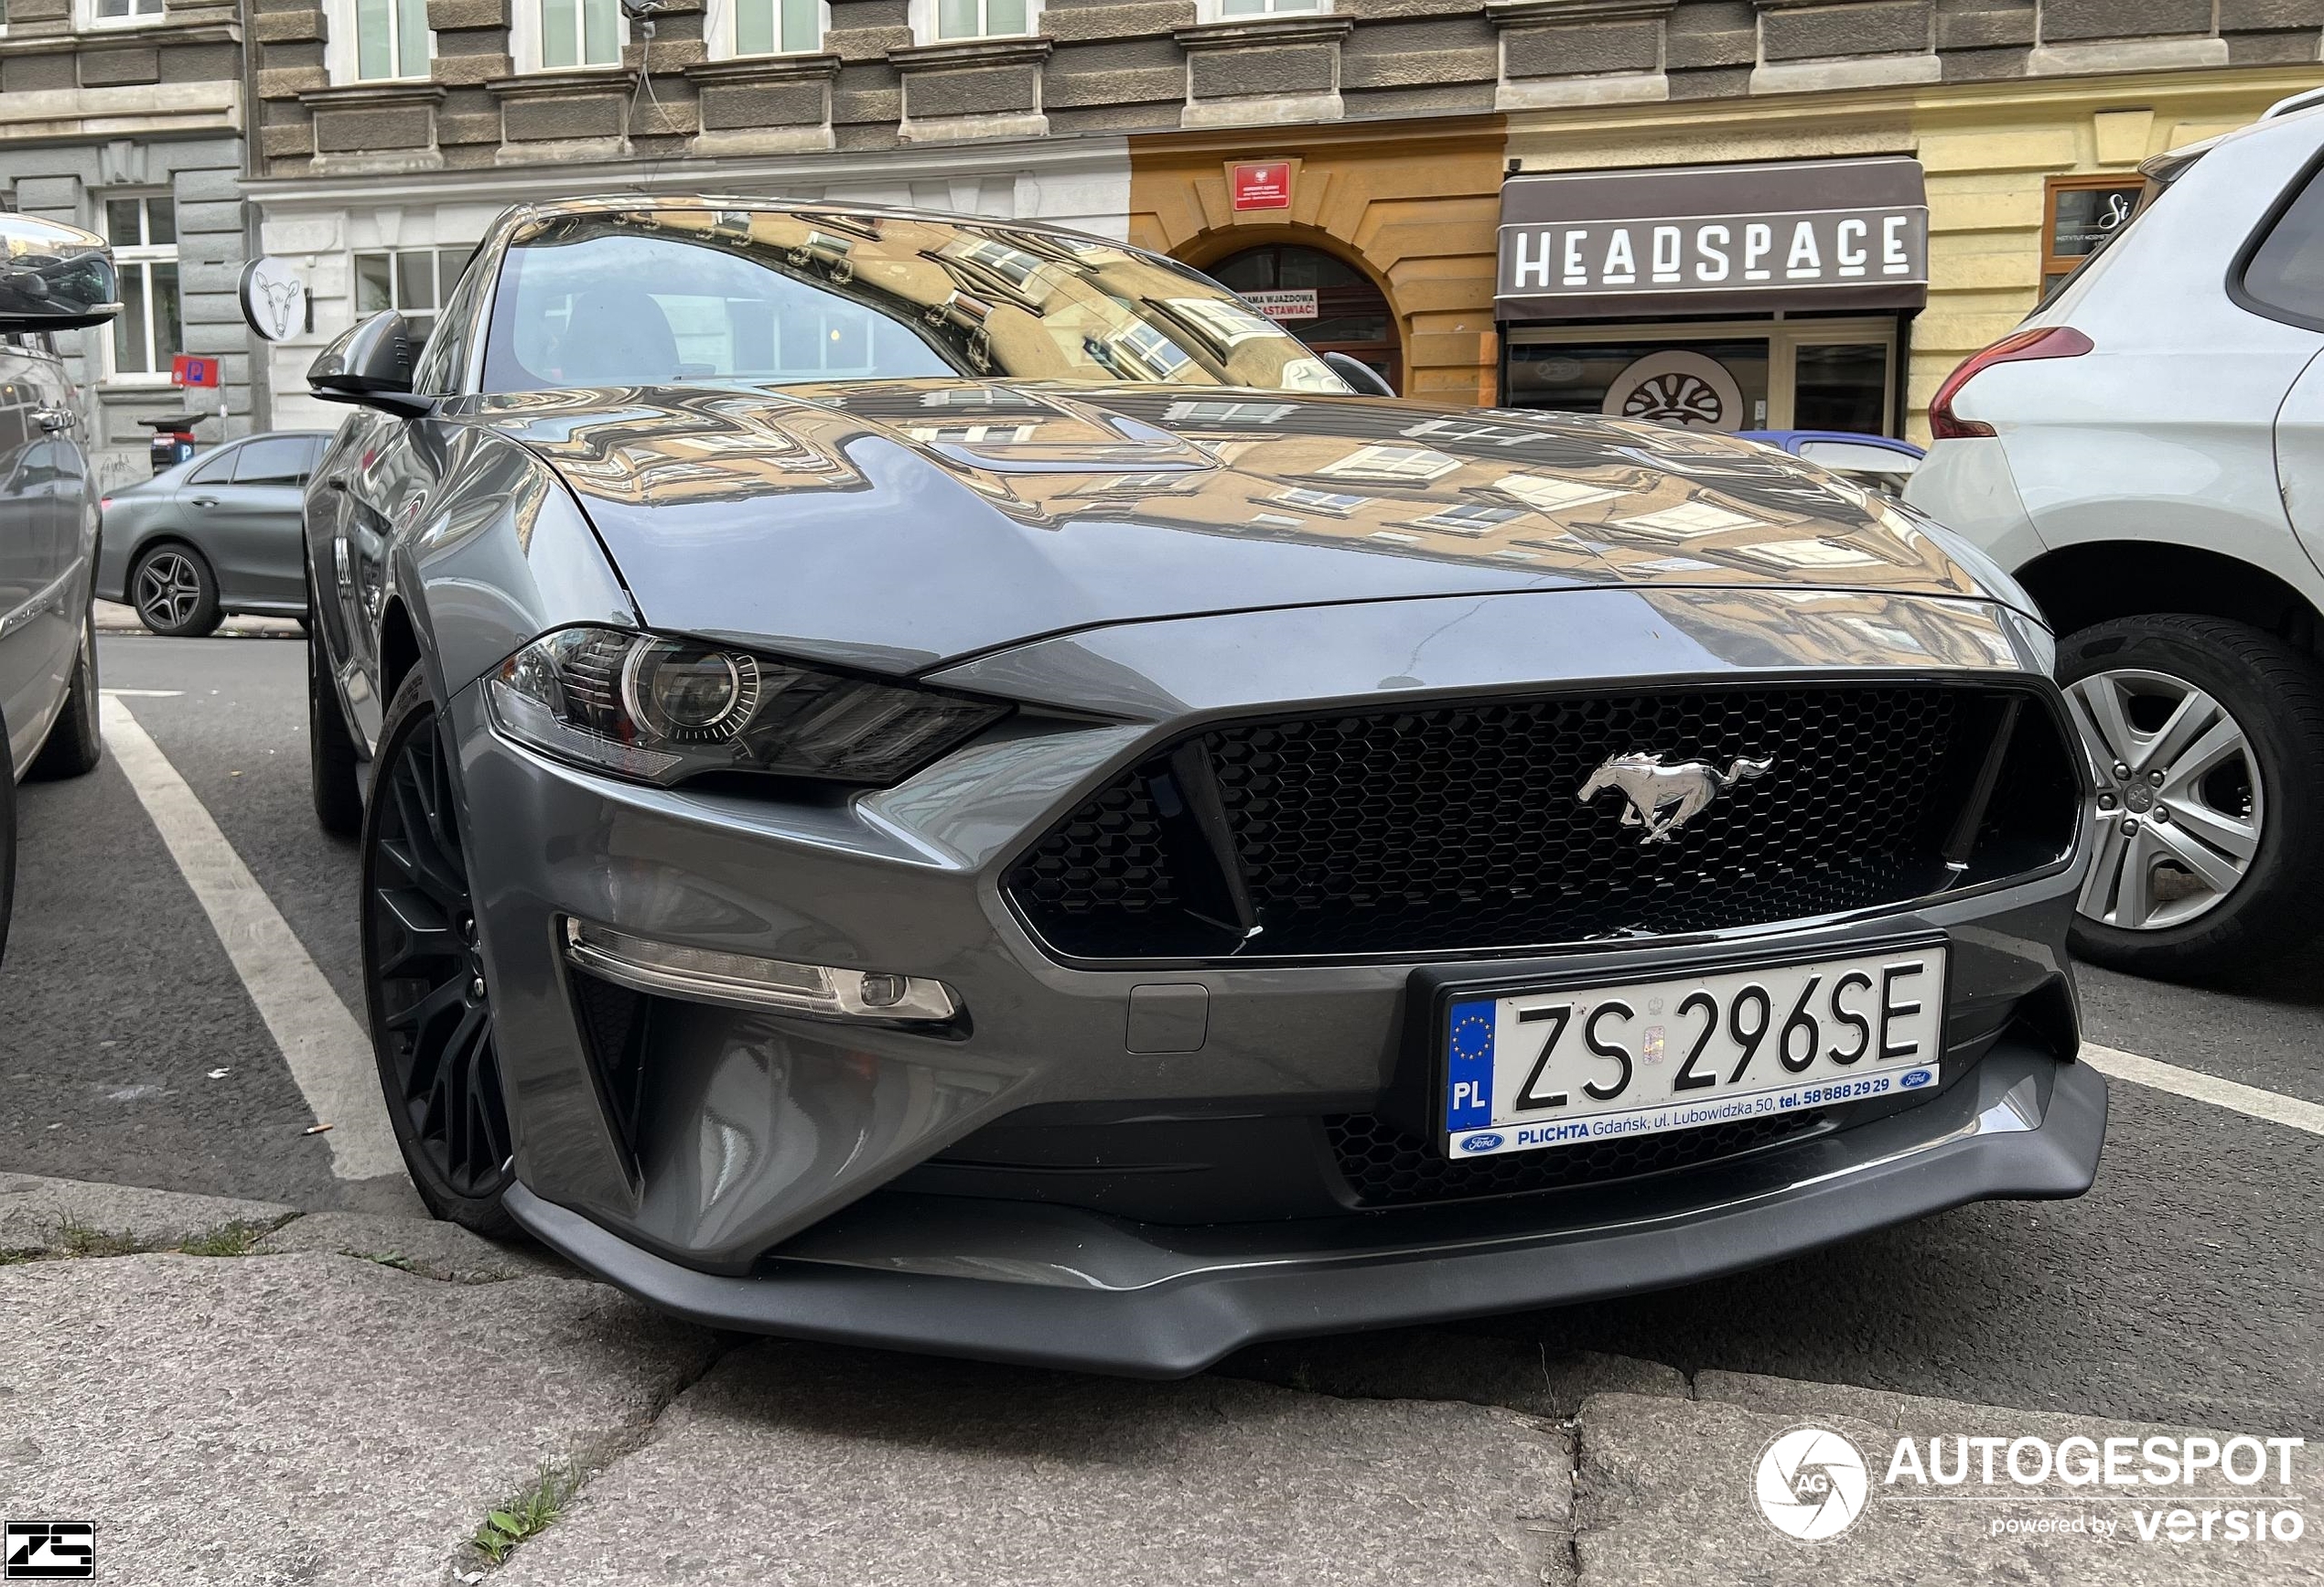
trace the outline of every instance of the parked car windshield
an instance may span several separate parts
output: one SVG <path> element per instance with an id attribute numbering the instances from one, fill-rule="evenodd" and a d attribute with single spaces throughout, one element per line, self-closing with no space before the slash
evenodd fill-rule
<path id="1" fill-rule="evenodd" d="M 1216 284 L 1173 262 L 1097 241 L 1017 228 L 882 215 L 700 207 L 548 215 L 519 230 L 506 254 L 486 348 L 482 384 L 488 392 L 686 381 L 812 382 L 953 375 L 1097 383 L 1160 383 L 1331 391 L 1349 389 L 1310 349 Z"/>

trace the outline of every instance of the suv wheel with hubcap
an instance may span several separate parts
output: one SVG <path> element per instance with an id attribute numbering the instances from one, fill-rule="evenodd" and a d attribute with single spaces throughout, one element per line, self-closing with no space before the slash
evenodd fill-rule
<path id="1" fill-rule="evenodd" d="M 2081 630 L 2060 641 L 2059 670 L 2091 759 L 2094 780 L 2092 863 L 2079 902 L 2072 945 L 2081 957 L 2122 970 L 2165 976 L 2213 974 L 2288 952 L 2317 935 L 2320 923 L 2304 903 L 2324 858 L 2324 681 L 2314 663 L 2264 630 L 2222 619 L 2177 615 L 2123 618 Z"/>

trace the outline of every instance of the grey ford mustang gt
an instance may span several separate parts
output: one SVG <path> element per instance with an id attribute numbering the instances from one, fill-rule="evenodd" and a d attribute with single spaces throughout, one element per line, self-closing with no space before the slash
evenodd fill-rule
<path id="1" fill-rule="evenodd" d="M 2104 1131 L 2103 1084 L 2082 1064 L 2067 958 L 2086 790 L 2038 618 L 2009 580 L 1913 512 L 1769 450 L 1713 434 L 1367 397 L 1241 301 L 1167 259 L 1041 226 L 741 199 L 623 197 L 520 207 L 496 221 L 420 350 L 393 313 L 359 325 L 315 365 L 316 390 L 355 405 L 307 492 L 316 808 L 327 827 L 361 833 L 368 1016 L 411 1175 L 436 1212 L 483 1230 L 517 1226 L 663 1309 L 728 1327 L 1142 1374 L 1184 1374 L 1249 1341 L 1574 1301 L 1716 1275 L 1982 1197 L 2070 1197 L 2090 1185 Z"/>

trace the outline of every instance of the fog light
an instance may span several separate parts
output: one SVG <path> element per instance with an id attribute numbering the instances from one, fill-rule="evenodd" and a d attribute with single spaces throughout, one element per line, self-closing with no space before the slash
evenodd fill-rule
<path id="1" fill-rule="evenodd" d="M 725 1005 L 838 1018 L 940 1022 L 955 1018 L 962 1006 L 952 990 L 937 980 L 793 962 L 659 942 L 570 917 L 565 923 L 567 958 L 578 967 L 632 990 Z"/>

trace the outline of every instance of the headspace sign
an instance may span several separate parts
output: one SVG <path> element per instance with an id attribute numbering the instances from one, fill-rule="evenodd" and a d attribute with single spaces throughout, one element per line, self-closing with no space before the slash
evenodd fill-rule
<path id="1" fill-rule="evenodd" d="M 1928 273 L 1928 210 L 1921 205 L 1689 216 L 1681 218 L 1504 224 L 1500 231 L 1499 297 L 1541 298 L 1711 294 L 1926 284 Z"/>

